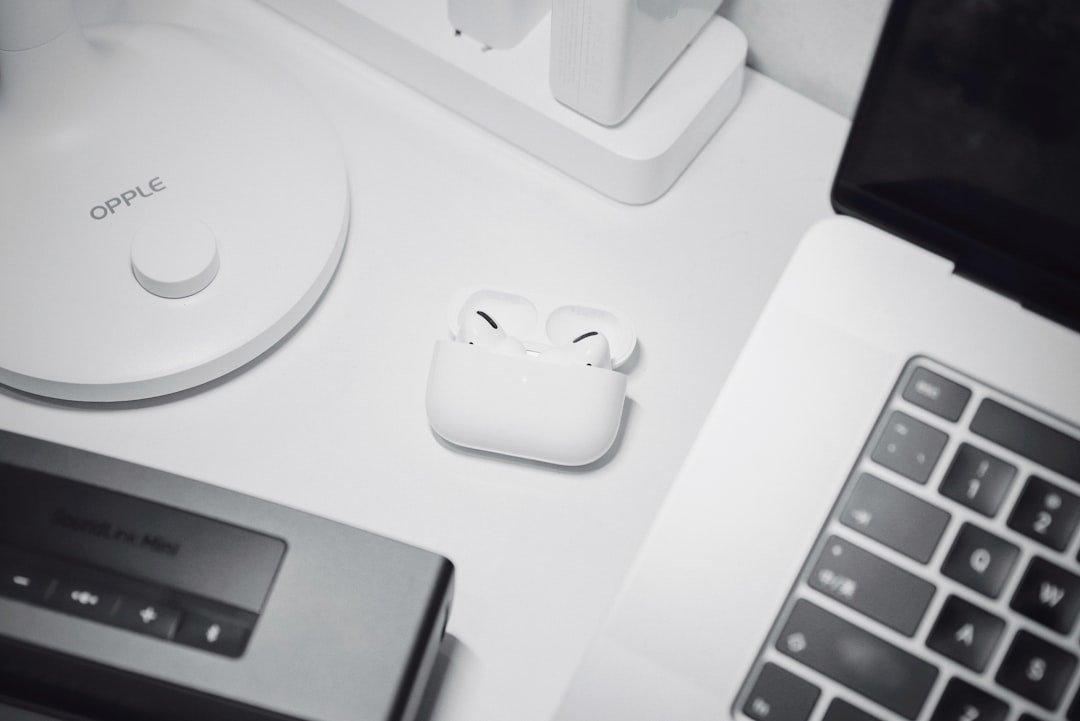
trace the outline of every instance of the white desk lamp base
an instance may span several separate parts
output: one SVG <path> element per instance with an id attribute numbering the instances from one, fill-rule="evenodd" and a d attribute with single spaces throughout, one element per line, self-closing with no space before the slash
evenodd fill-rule
<path id="1" fill-rule="evenodd" d="M 0 329 L 0 382 L 31 393 L 79 401 L 115 401 L 153 397 L 193 387 L 226 374 L 263 353 L 288 333 L 314 305 L 331 279 L 344 247 L 349 214 L 348 176 L 334 132 L 298 87 L 219 40 L 172 26 L 134 25 L 99 26 L 84 33 L 73 24 L 52 40 L 21 50 L 7 37 L 0 53 Z"/>

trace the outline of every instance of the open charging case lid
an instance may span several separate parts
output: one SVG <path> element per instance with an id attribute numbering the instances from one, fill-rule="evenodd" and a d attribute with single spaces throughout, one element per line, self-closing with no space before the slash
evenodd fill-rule
<path id="1" fill-rule="evenodd" d="M 597 461 L 612 447 L 621 425 L 628 377 L 618 371 L 632 356 L 638 339 L 632 325 L 620 313 L 601 306 L 575 303 L 540 295 L 522 294 L 491 288 L 465 288 L 451 300 L 448 318 L 451 337 L 457 335 L 465 318 L 481 310 L 495 319 L 508 335 L 519 339 L 526 348 L 526 355 L 507 355 L 452 340 L 439 340 L 435 345 L 427 388 L 427 415 L 432 428 L 444 439 L 459 446 L 559 465 L 578 466 Z M 612 370 L 584 365 L 561 365 L 544 360 L 543 352 L 568 343 L 591 330 L 606 335 L 612 353 Z"/>
<path id="2" fill-rule="evenodd" d="M 611 349 L 613 369 L 618 369 L 628 360 L 636 347 L 637 337 L 632 325 L 619 313 L 601 306 L 570 303 L 546 296 L 520 294 L 499 289 L 473 287 L 460 290 L 449 306 L 448 324 L 451 337 L 457 337 L 464 319 L 481 310 L 495 318 L 508 334 L 522 341 L 528 352 L 539 353 L 546 349 L 569 343 L 584 332 L 597 331 L 606 335 Z"/>

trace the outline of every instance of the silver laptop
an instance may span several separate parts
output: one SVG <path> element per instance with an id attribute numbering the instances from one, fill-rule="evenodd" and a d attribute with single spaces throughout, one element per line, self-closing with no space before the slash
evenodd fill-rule
<path id="1" fill-rule="evenodd" d="M 1080 153 L 1080 4 L 1070 0 L 896 0 L 889 13 L 832 191 L 839 215 L 808 230 L 700 433 L 610 614 L 573 679 L 557 719 L 800 721 L 1080 721 Z"/>

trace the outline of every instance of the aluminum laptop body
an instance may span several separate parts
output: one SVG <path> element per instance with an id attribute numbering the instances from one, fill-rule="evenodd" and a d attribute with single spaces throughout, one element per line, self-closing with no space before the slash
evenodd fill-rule
<path id="1" fill-rule="evenodd" d="M 705 423 L 608 618 L 581 663 L 556 718 L 703 721 L 1030 721 L 1080 718 L 1080 278 L 1080 7 L 1071 2 L 896 0 L 890 10 L 832 193 L 838 214 L 806 233 Z"/>

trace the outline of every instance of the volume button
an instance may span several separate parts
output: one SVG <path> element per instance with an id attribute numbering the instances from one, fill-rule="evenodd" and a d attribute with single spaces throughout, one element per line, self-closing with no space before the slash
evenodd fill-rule
<path id="1" fill-rule="evenodd" d="M 48 574 L 38 570 L 14 564 L 5 564 L 0 567 L 0 596 L 6 597 L 37 604 L 45 601 L 54 583 L 54 579 Z"/>
<path id="2" fill-rule="evenodd" d="M 181 613 L 176 609 L 139 598 L 129 597 L 123 597 L 112 621 L 116 626 L 130 630 L 168 640 L 172 638 L 180 621 Z"/>

